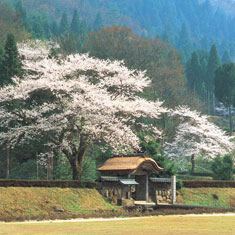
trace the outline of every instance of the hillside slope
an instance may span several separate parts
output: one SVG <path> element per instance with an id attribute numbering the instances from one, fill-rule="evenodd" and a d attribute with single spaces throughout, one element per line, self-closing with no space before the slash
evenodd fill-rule
<path id="1" fill-rule="evenodd" d="M 57 21 L 59 24 L 63 13 L 66 12 L 70 21 L 73 15 L 74 9 L 78 10 L 80 17 L 86 24 L 89 31 L 95 29 L 95 23 L 98 15 L 101 16 L 101 25 L 105 27 L 112 25 L 128 26 L 136 33 L 145 37 L 153 37 L 157 36 L 171 43 L 182 52 L 186 49 L 190 51 L 197 49 L 209 50 L 212 43 L 216 42 L 221 55 L 227 49 L 233 58 L 235 55 L 235 44 L 234 40 L 235 36 L 234 24 L 235 20 L 234 15 L 226 14 L 229 11 L 234 11 L 235 5 L 231 0 L 213 0 L 213 2 L 201 0 L 182 1 L 176 0 L 93 0 L 21 0 L 25 8 L 28 15 L 32 17 L 34 15 L 43 14 L 42 19 L 50 19 L 50 21 Z M 11 3 L 19 0 L 4 0 Z"/>
<path id="2" fill-rule="evenodd" d="M 35 187 L 31 188 L 11 187 L 0 187 L 0 221 L 25 220 L 30 220 L 37 219 L 35 220 L 50 219 L 62 219 L 78 217 L 84 217 L 89 216 L 97 211 L 108 211 L 113 209 L 113 207 L 103 199 L 96 189 L 78 188 L 39 188 Z M 59 212 L 55 210 L 59 208 L 64 210 L 64 212 Z"/>

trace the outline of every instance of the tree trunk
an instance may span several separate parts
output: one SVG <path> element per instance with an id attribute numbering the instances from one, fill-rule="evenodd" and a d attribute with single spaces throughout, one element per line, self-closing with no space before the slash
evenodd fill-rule
<path id="1" fill-rule="evenodd" d="M 191 173 L 192 175 L 195 171 L 195 156 L 194 153 L 191 157 L 191 163 L 192 167 L 191 169 Z"/>
<path id="2" fill-rule="evenodd" d="M 212 115 L 214 115 L 215 111 L 215 96 L 213 92 L 212 94 Z"/>
<path id="3" fill-rule="evenodd" d="M 77 180 L 77 181 L 81 182 L 82 174 L 82 167 L 80 163 L 79 165 L 79 161 L 75 158 L 76 159 L 72 159 L 71 158 L 70 163 L 72 170 L 73 180 Z"/>
<path id="4" fill-rule="evenodd" d="M 6 178 L 9 178 L 10 174 L 10 147 L 7 143 L 6 150 L 6 158 L 7 156 L 6 163 Z"/>
<path id="5" fill-rule="evenodd" d="M 230 136 L 234 135 L 233 134 L 233 122 L 232 117 L 231 106 L 229 106 L 229 117 L 230 131 Z"/>

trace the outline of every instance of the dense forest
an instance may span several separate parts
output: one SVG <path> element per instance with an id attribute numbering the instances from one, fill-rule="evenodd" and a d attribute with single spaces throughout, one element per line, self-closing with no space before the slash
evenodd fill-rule
<path id="1" fill-rule="evenodd" d="M 63 60 L 67 56 L 79 53 L 88 53 L 92 56 L 104 60 L 121 60 L 130 69 L 146 72 L 152 83 L 150 87 L 146 87 L 143 94 L 139 94 L 140 97 L 149 101 L 164 101 L 164 105 L 172 109 L 180 105 L 186 105 L 205 114 L 213 115 L 217 114 L 219 100 L 229 109 L 233 104 L 226 106 L 219 94 L 214 94 L 215 84 L 215 71 L 224 63 L 232 62 L 235 55 L 235 15 L 232 10 L 228 11 L 228 5 L 224 4 L 220 9 L 217 1 L 208 1 L 148 0 L 132 0 L 79 0 L 75 1 L 61 0 L 4 0 L 0 5 L 0 83 L 3 88 L 14 83 L 14 75 L 23 79 L 27 74 L 22 67 L 25 56 L 20 55 L 16 44 L 29 40 L 39 40 L 46 41 L 50 40 L 60 46 L 51 48 L 47 59 L 55 58 Z M 39 163 L 43 155 L 49 148 L 44 146 L 48 141 L 47 137 L 41 137 L 11 148 L 7 143 L 1 146 L 2 151 L 0 169 L 7 169 L 0 172 L 0 177 L 42 179 L 48 178 L 71 179 L 72 175 L 68 160 L 61 154 L 55 153 L 56 156 L 50 166 L 53 170 L 49 172 L 45 165 Z M 157 125 L 163 130 L 164 139 L 160 142 L 151 137 L 151 141 L 146 141 L 145 134 L 138 129 L 138 135 L 142 151 L 149 151 L 166 169 L 166 174 L 171 174 L 177 170 L 164 156 L 163 149 L 164 142 L 173 141 L 175 135 L 181 119 L 170 118 L 165 113 L 162 120 Z M 110 146 L 103 153 L 101 149 L 102 143 L 96 141 L 88 151 L 87 155 L 93 155 L 83 161 L 83 179 L 93 180 L 97 178 L 96 166 L 102 163 L 112 152 Z M 9 105 L 8 109 L 20 108 L 22 104 L 14 101 L 14 105 Z M 150 125 L 156 125 L 147 117 L 140 121 Z M 230 133 L 232 136 L 232 120 L 230 116 Z M 1 128 L 4 134 L 10 127 Z M 16 126 L 17 119 L 10 124 Z M 43 94 L 47 97 L 47 93 Z"/>
<path id="2" fill-rule="evenodd" d="M 38 1 L 22 0 L 23 9 L 17 4 L 18 0 L 9 1 L 12 6 L 16 5 L 23 19 L 24 24 L 27 24 L 34 36 L 46 37 L 54 35 L 58 33 L 56 29 L 59 27 L 65 13 L 68 21 L 72 20 L 74 9 L 77 9 L 80 20 L 83 25 L 88 31 L 99 28 L 101 26 L 107 27 L 111 25 L 118 25 L 132 28 L 133 32 L 143 37 L 151 38 L 158 37 L 172 44 L 181 51 L 184 63 L 190 56 L 192 50 L 204 50 L 208 51 L 214 42 L 217 47 L 221 58 L 226 51 L 232 59 L 235 55 L 235 44 L 234 40 L 235 32 L 234 28 L 235 14 L 226 14 L 225 10 L 228 9 L 228 5 L 208 0 L 204 1 L 192 0 L 194 1 L 162 0 L 157 1 L 151 0 L 135 0 L 135 4 L 130 0 L 82 0 L 74 1 L 58 0 L 52 1 L 42 0 Z M 232 9 L 231 0 L 229 8 Z M 221 5 L 227 6 L 222 9 Z"/>

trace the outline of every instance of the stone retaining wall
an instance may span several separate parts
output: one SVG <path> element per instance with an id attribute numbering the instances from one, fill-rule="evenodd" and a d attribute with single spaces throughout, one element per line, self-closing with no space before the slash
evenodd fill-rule
<path id="1" fill-rule="evenodd" d="M 171 189 L 165 189 L 161 190 L 156 190 L 156 197 L 157 203 L 171 203 Z"/>

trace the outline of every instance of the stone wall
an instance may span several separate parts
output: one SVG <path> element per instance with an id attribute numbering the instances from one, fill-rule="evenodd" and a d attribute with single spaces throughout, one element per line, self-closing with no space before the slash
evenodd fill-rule
<path id="1" fill-rule="evenodd" d="M 171 195 L 172 197 L 171 188 L 171 183 L 159 182 L 150 182 L 150 186 L 149 184 L 150 190 L 150 196 L 151 200 L 157 203 L 166 203 L 170 204 L 171 202 Z"/>
<path id="2" fill-rule="evenodd" d="M 170 204 L 171 202 L 171 189 L 166 190 L 168 189 L 158 189 L 160 190 L 156 190 L 156 199 L 157 203 L 166 203 Z"/>
<path id="3" fill-rule="evenodd" d="M 121 189 L 119 188 L 115 188 L 103 187 L 100 191 L 101 195 L 112 203 L 112 204 L 117 205 L 118 203 L 118 199 L 122 198 L 121 197 Z"/>
<path id="4" fill-rule="evenodd" d="M 122 203 L 122 199 L 128 199 L 128 197 L 131 197 L 130 193 L 127 192 L 130 192 L 130 186 L 126 185 L 122 185 L 118 182 L 103 182 L 102 185 L 101 189 L 99 190 L 102 196 L 111 202 L 112 204 L 117 205 L 121 205 Z M 131 190 L 132 192 L 134 191 L 132 190 Z"/>

